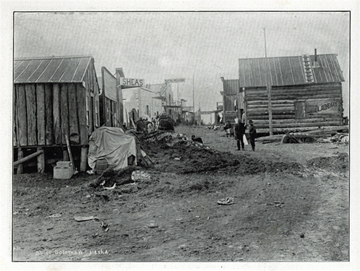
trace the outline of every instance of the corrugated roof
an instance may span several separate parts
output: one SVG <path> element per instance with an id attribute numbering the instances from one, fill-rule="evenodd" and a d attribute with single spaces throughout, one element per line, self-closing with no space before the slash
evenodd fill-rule
<path id="1" fill-rule="evenodd" d="M 308 56 L 310 64 L 308 67 L 304 61 L 304 56 L 272 57 L 267 58 L 269 65 L 271 75 L 270 78 L 272 86 L 276 86 L 297 85 L 311 83 L 322 83 L 343 82 L 344 78 L 338 62 L 336 54 L 326 54 L 322 55 L 317 55 L 317 61 L 320 67 L 312 67 L 316 56 L 312 55 Z M 261 87 L 266 86 L 266 77 L 267 65 L 266 58 L 253 58 L 249 59 L 239 59 L 239 87 Z M 311 79 L 307 78 L 305 71 L 311 74 Z"/>
<path id="2" fill-rule="evenodd" d="M 225 79 L 223 80 L 224 94 L 227 95 L 238 94 L 239 88 L 239 80 L 235 79 Z"/>
<path id="3" fill-rule="evenodd" d="M 90 56 L 70 56 L 68 57 L 55 57 L 33 58 L 27 58 L 15 59 L 14 66 L 14 83 L 71 83 L 82 82 L 86 71 L 90 63 L 93 58 Z"/>

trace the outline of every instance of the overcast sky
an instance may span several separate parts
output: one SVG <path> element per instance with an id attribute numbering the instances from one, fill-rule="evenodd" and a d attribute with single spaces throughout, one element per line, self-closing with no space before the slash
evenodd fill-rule
<path id="1" fill-rule="evenodd" d="M 126 77 L 145 79 L 146 84 L 163 83 L 165 79 L 178 78 L 185 78 L 187 83 L 179 84 L 180 94 L 192 106 L 192 81 L 194 75 L 195 103 L 196 108 L 201 104 L 201 110 L 214 110 L 217 102 L 222 101 L 220 93 L 222 89 L 221 76 L 230 79 L 238 79 L 238 58 L 265 57 L 263 28 L 266 28 L 267 53 L 269 57 L 290 56 L 313 54 L 316 47 L 318 54 L 338 54 L 338 59 L 346 80 L 343 84 L 345 115 L 348 115 L 349 100 L 349 13 L 345 12 L 113 12 L 58 13 L 14 13 L 14 57 L 24 57 L 78 55 L 93 55 L 98 77 L 102 66 L 114 73 L 116 67 L 122 67 Z"/>

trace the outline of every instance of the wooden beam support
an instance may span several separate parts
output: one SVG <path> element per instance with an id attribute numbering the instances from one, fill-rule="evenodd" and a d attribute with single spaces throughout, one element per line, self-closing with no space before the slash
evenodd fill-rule
<path id="1" fill-rule="evenodd" d="M 81 172 L 85 172 L 87 168 L 87 160 L 88 148 L 86 147 L 82 147 L 81 149 L 80 166 L 80 170 Z"/>
<path id="2" fill-rule="evenodd" d="M 40 173 L 44 173 L 45 167 L 45 156 L 44 151 L 42 154 L 38 155 L 37 160 L 37 172 Z M 39 147 L 37 148 L 37 152 L 42 151 L 42 149 L 43 148 Z"/>
<path id="3" fill-rule="evenodd" d="M 17 167 L 17 174 L 22 174 L 23 172 L 23 165 L 21 164 L 20 163 Z M 23 157 L 23 152 L 22 148 L 18 148 L 18 160 L 21 160 Z"/>
<path id="4" fill-rule="evenodd" d="M 23 158 L 19 159 L 15 162 L 13 164 L 14 168 L 15 167 L 33 158 L 39 156 L 37 155 L 43 154 L 43 150 L 39 150 L 41 151 L 38 151 Z"/>
<path id="5" fill-rule="evenodd" d="M 78 144 L 80 143 L 80 134 L 79 130 L 78 113 L 77 107 L 76 92 L 76 86 L 75 84 L 71 84 L 70 83 L 68 92 L 69 100 L 69 122 L 70 128 L 69 126 L 70 132 L 70 136 L 69 140 L 73 143 Z"/>

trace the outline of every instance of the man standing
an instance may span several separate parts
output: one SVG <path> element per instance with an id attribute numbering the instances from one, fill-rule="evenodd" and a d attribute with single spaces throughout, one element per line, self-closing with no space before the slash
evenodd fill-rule
<path id="1" fill-rule="evenodd" d="M 238 122 L 235 127 L 235 137 L 237 141 L 237 147 L 239 151 L 240 149 L 240 144 L 241 142 L 241 147 L 243 151 L 244 149 L 244 144 L 243 137 L 245 133 L 245 125 L 242 121 L 241 123 L 241 119 L 239 119 Z"/>

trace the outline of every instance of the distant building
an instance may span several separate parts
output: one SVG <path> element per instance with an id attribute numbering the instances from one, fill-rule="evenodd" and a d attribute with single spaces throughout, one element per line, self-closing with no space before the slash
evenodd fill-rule
<path id="1" fill-rule="evenodd" d="M 271 87 L 271 97 L 272 125 L 274 132 L 311 129 L 311 127 L 332 126 L 342 125 L 343 115 L 342 84 L 344 78 L 337 59 L 337 55 L 333 54 L 329 54 L 317 55 L 316 50 L 314 55 L 309 55 L 282 57 L 239 59 L 239 71 L 238 90 L 244 92 L 244 109 L 246 113 L 247 120 L 252 119 L 258 131 L 269 132 L 269 116 L 267 82 Z"/>
<path id="2" fill-rule="evenodd" d="M 149 89 L 145 87 L 140 87 L 138 88 L 130 88 L 122 89 L 124 117 L 124 121 L 127 125 L 131 125 L 131 118 L 134 123 L 140 118 L 144 118 L 146 117 L 150 118 L 154 118 L 161 113 L 162 108 L 161 105 L 161 100 L 157 99 L 158 94 L 153 92 Z"/>
<path id="3" fill-rule="evenodd" d="M 171 116 L 174 120 L 181 119 L 182 112 L 181 107 L 183 103 L 183 101 L 175 101 L 174 96 L 173 89 L 172 91 L 172 86 L 173 85 L 164 83 L 165 84 L 152 84 L 148 86 L 151 91 L 157 93 L 157 96 L 153 98 L 156 99 L 161 100 L 163 109 L 162 108 L 162 113 L 164 112 Z"/>
<path id="4" fill-rule="evenodd" d="M 223 97 L 223 122 L 225 122 L 229 121 L 233 123 L 235 122 L 235 118 L 239 118 L 240 116 L 240 110 L 245 108 L 244 107 L 244 94 L 243 89 L 239 89 L 239 80 L 237 79 L 224 79 L 223 77 L 219 78 L 222 80 L 223 86 L 223 90 L 224 91 L 220 92 Z"/>

